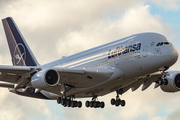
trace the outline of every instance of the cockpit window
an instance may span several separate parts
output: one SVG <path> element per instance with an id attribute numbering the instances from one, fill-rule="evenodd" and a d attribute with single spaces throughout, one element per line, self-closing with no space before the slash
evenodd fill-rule
<path id="1" fill-rule="evenodd" d="M 167 42 L 160 42 L 155 46 L 162 46 L 164 44 L 165 45 L 169 45 L 171 43 Z"/>
<path id="2" fill-rule="evenodd" d="M 164 44 L 168 45 L 170 43 L 168 42 L 164 42 Z"/>
<path id="3" fill-rule="evenodd" d="M 161 42 L 160 45 L 161 47 L 163 44 L 163 42 Z"/>
<path id="4" fill-rule="evenodd" d="M 155 46 L 159 46 L 161 44 L 159 43 Z"/>

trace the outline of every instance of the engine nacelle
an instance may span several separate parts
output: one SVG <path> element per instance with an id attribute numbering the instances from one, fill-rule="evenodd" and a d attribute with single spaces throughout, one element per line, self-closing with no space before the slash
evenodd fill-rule
<path id="1" fill-rule="evenodd" d="M 36 88 L 41 88 L 41 89 L 49 87 L 56 86 L 60 80 L 60 79 L 59 75 L 57 71 L 52 69 L 44 69 L 46 70 L 42 70 L 38 72 L 34 75 L 32 76 L 31 81 L 32 86 Z"/>
<path id="2" fill-rule="evenodd" d="M 178 71 L 169 71 L 166 75 L 165 79 L 167 79 L 168 83 L 167 85 L 162 85 L 161 88 L 164 92 L 175 92 L 180 91 L 180 72 Z"/>

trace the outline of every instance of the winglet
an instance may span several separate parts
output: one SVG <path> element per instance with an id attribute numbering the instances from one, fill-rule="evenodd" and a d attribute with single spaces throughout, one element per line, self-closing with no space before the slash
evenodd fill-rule
<path id="1" fill-rule="evenodd" d="M 11 17 L 7 17 L 9 18 L 6 18 L 2 20 L 5 32 L 9 47 L 12 59 L 12 62 L 14 66 L 39 66 L 39 64 L 33 54 L 25 40 L 22 35 L 15 23 Z"/>

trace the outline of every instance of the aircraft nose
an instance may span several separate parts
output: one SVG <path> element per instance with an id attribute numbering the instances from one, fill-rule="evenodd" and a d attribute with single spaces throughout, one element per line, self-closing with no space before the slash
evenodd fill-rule
<path id="1" fill-rule="evenodd" d="M 171 66 L 176 62 L 178 58 L 178 52 L 177 51 L 173 46 L 166 54 L 168 58 L 166 62 L 167 67 L 168 66 Z"/>

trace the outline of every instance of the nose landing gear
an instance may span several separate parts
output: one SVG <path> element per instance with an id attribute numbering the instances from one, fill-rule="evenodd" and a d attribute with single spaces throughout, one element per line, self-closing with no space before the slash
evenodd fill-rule
<path id="1" fill-rule="evenodd" d="M 162 78 L 158 78 L 160 79 L 156 82 L 160 85 L 167 85 L 168 84 L 168 80 L 166 79 L 163 80 Z"/>
<path id="2" fill-rule="evenodd" d="M 160 77 L 156 83 L 158 83 L 160 85 L 168 85 L 168 81 L 169 80 L 165 79 L 167 71 L 166 73 L 165 71 L 169 68 L 167 67 L 163 67 L 159 69 L 161 73 L 162 77 L 161 75 L 161 79 Z"/>

